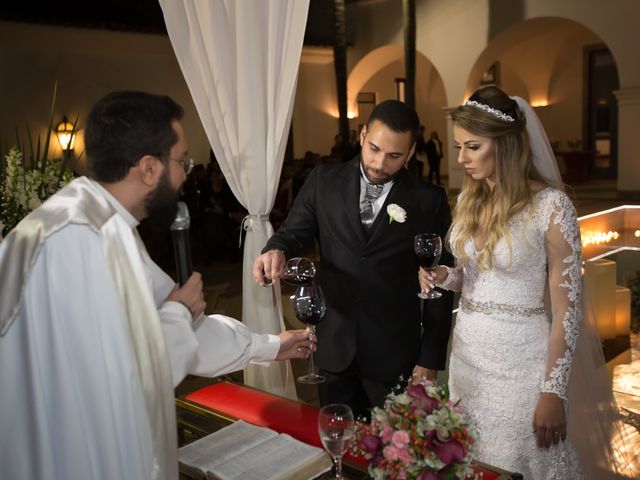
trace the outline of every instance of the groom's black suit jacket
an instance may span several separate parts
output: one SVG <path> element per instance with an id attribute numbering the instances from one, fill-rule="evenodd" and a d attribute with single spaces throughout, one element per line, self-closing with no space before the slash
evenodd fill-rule
<path id="1" fill-rule="evenodd" d="M 447 346 L 451 325 L 452 294 L 446 292 L 441 299 L 425 301 L 422 315 L 418 296 L 418 265 L 413 246 L 414 235 L 428 232 L 437 233 L 444 239 L 451 220 L 450 210 L 444 190 L 424 182 L 403 169 L 398 174 L 383 206 L 369 232 L 362 226 L 359 214 L 360 173 L 359 156 L 349 162 L 336 165 L 320 165 L 313 170 L 297 197 L 288 217 L 279 230 L 268 242 L 263 252 L 273 249 L 283 249 L 287 258 L 301 255 L 304 248 L 317 238 L 321 256 L 317 279 L 325 294 L 328 307 L 324 320 L 317 326 L 318 350 L 314 357 L 319 367 L 332 372 L 340 372 L 347 368 L 355 357 L 362 376 L 373 381 L 393 384 L 401 374 L 407 375 L 416 364 L 433 369 L 445 368 Z M 407 216 L 405 223 L 389 222 L 386 206 L 393 203 L 405 209 Z M 440 262 L 450 264 L 450 257 L 445 254 Z"/>

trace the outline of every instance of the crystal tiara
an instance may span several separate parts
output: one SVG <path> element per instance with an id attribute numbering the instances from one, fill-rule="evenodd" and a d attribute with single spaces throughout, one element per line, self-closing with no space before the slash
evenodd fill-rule
<path id="1" fill-rule="evenodd" d="M 464 105 L 472 106 L 472 107 L 480 109 L 492 115 L 501 120 L 508 122 L 515 122 L 514 118 L 504 113 L 485 104 L 475 101 L 466 101 Z"/>

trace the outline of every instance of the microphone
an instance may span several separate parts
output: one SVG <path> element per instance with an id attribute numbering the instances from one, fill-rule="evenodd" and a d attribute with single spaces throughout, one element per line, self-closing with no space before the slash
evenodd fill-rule
<path id="1" fill-rule="evenodd" d="M 184 285 L 193 272 L 190 245 L 190 237 L 189 233 L 190 219 L 188 208 L 184 202 L 177 202 L 178 209 L 176 217 L 170 228 L 172 234 L 173 246 L 178 282 L 180 286 Z"/>

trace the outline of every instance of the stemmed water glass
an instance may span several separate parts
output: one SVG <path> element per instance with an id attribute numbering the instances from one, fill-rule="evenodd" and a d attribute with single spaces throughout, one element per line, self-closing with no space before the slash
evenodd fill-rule
<path id="1" fill-rule="evenodd" d="M 442 251 L 442 242 L 439 235 L 431 233 L 424 233 L 414 236 L 414 249 L 419 261 L 420 266 L 428 272 L 433 272 L 438 264 Z M 418 297 L 422 299 L 434 299 L 439 298 L 443 295 L 434 289 L 433 289 L 426 293 L 418 292 Z"/>
<path id="2" fill-rule="evenodd" d="M 340 404 L 331 404 L 321 408 L 318 419 L 318 431 L 323 445 L 333 460 L 335 471 L 334 479 L 343 479 L 342 470 L 342 458 L 348 449 L 354 438 L 354 419 L 352 411 L 348 405 Z"/>
<path id="3" fill-rule="evenodd" d="M 313 261 L 305 257 L 296 257 L 289 259 L 279 273 L 280 278 L 287 283 L 295 285 L 306 285 L 312 283 L 316 273 L 316 269 Z M 264 286 L 269 286 L 273 285 L 273 279 L 264 276 Z"/>
<path id="4" fill-rule="evenodd" d="M 324 295 L 320 286 L 311 284 L 309 285 L 301 285 L 291 297 L 292 306 L 297 319 L 306 324 L 309 332 L 315 336 L 315 325 L 319 323 L 323 318 L 326 312 L 326 303 Z M 313 352 L 310 352 L 309 361 L 309 373 L 297 378 L 300 383 L 311 384 L 323 383 L 325 379 L 324 377 L 315 373 L 313 357 Z"/>

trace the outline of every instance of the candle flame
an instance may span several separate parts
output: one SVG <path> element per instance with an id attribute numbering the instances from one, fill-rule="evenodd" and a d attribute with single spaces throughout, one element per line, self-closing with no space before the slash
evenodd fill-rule
<path id="1" fill-rule="evenodd" d="M 598 245 L 611 242 L 613 240 L 619 239 L 620 235 L 617 231 L 601 232 L 603 231 L 590 231 L 588 230 L 581 233 L 581 237 L 582 247 L 584 248 L 590 245 Z"/>

